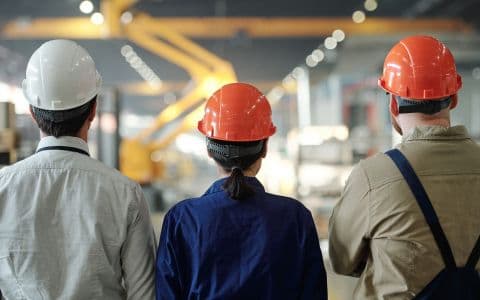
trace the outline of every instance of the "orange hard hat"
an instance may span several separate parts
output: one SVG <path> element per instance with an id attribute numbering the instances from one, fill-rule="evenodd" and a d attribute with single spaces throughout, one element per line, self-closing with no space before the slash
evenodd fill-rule
<path id="1" fill-rule="evenodd" d="M 379 86 L 390 93 L 404 98 L 416 100 L 428 100 L 441 99 L 456 94 L 462 85 L 461 76 L 457 73 L 453 56 L 448 48 L 442 43 L 433 37 L 427 36 L 411 36 L 402 40 L 393 47 L 385 58 L 383 73 L 379 80 Z"/>
<path id="2" fill-rule="evenodd" d="M 272 114 L 270 105 L 266 97 L 256 88 L 250 84 L 242 83 L 232 83 L 223 86 L 212 95 L 207 101 L 204 116 L 202 120 L 198 122 L 198 128 L 200 132 L 209 138 L 226 141 L 242 142 L 263 140 L 271 136 L 275 133 L 276 129 L 272 122 Z"/>

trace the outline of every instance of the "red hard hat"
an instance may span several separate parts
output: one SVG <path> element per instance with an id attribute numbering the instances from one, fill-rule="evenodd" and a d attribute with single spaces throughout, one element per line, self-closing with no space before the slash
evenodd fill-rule
<path id="1" fill-rule="evenodd" d="M 383 73 L 379 80 L 379 86 L 388 92 L 403 98 L 418 100 L 426 100 L 441 99 L 456 94 L 462 85 L 461 76 L 457 73 L 453 56 L 448 48 L 442 43 L 433 37 L 425 36 L 411 36 L 402 40 L 393 47 L 385 58 Z"/>
<path id="2" fill-rule="evenodd" d="M 271 113 L 271 108 L 267 99 L 258 89 L 251 85 L 244 83 L 234 83 L 225 85 L 215 92 L 208 100 L 206 104 L 204 118 L 198 122 L 198 128 L 201 133 L 210 138 L 219 140 L 240 142 L 249 141 L 256 141 L 265 139 L 271 136 L 275 133 L 276 129 L 272 122 Z"/>

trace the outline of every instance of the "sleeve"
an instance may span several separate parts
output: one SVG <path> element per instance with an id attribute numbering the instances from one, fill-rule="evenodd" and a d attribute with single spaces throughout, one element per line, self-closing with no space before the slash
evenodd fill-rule
<path id="1" fill-rule="evenodd" d="M 369 211 L 369 205 L 370 187 L 367 175 L 359 164 L 352 171 L 339 201 L 336 205 L 330 218 L 329 225 L 329 257 L 334 271 L 339 274 L 358 277 L 362 272 L 365 266 L 369 251 L 368 245 L 370 220 Z"/>
<path id="2" fill-rule="evenodd" d="M 309 300 L 316 299 L 321 300 L 325 300 L 328 298 L 327 293 L 327 280 L 321 250 L 315 225 L 311 213 L 308 211 L 307 221 L 306 238 L 304 247 L 305 251 L 305 255 L 303 281 L 303 287 L 301 293 L 300 299 Z"/>
<path id="3" fill-rule="evenodd" d="M 179 266 L 179 254 L 176 248 L 178 245 L 175 238 L 176 224 L 173 211 L 171 209 L 166 215 L 163 222 L 159 245 L 157 253 L 156 272 L 156 284 L 155 282 L 157 300 L 164 299 L 177 299 L 181 298 L 181 269 Z"/>
<path id="4" fill-rule="evenodd" d="M 140 187 L 138 185 L 135 190 L 132 208 L 130 210 L 130 216 L 127 231 L 127 236 L 121 250 L 121 258 L 123 277 L 127 293 L 127 299 L 155 299 L 154 280 L 154 271 L 156 243 L 155 236 L 150 217 L 149 210 Z"/>

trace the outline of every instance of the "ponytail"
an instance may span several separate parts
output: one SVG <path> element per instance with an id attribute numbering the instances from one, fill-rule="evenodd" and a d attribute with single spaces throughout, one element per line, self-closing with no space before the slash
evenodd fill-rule
<path id="1" fill-rule="evenodd" d="M 241 200 L 250 196 L 254 194 L 253 190 L 247 183 L 244 175 L 242 171 L 239 167 L 234 167 L 231 171 L 231 175 L 227 178 L 223 185 L 224 190 L 226 191 L 231 198 L 237 200 Z"/>
<path id="2" fill-rule="evenodd" d="M 225 180 L 222 187 L 231 199 L 238 200 L 243 200 L 255 194 L 254 190 L 248 183 L 244 175 L 243 171 L 248 169 L 251 166 L 259 159 L 263 157 L 266 151 L 266 139 L 257 141 L 241 142 L 224 141 L 207 138 L 207 150 L 209 154 L 222 169 L 231 175 Z"/>

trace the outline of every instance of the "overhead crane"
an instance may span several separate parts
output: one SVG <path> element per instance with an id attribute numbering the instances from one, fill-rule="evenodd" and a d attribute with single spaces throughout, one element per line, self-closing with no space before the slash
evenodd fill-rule
<path id="1" fill-rule="evenodd" d="M 472 27 L 460 20 L 410 20 L 371 18 L 361 26 L 354 24 L 350 18 L 155 18 L 143 13 L 136 14 L 132 22 L 125 24 L 120 23 L 122 13 L 128 10 L 138 0 L 101 0 L 101 11 L 106 21 L 101 25 L 93 25 L 88 17 L 54 18 L 44 18 L 34 19 L 24 25 L 12 20 L 0 29 L 0 37 L 12 39 L 45 38 L 102 39 L 127 39 L 186 70 L 194 85 L 183 97 L 160 112 L 152 124 L 132 138 L 123 139 L 120 149 L 120 169 L 126 175 L 139 182 L 149 183 L 157 176 L 155 166 L 151 159 L 152 153 L 169 145 L 177 135 L 194 127 L 201 116 L 203 100 L 220 86 L 237 80 L 232 64 L 210 52 L 186 37 L 219 38 L 231 37 L 241 31 L 254 38 L 273 37 L 320 37 L 330 35 L 333 30 L 340 27 L 348 34 L 385 34 L 416 30 L 436 30 L 453 32 L 464 31 L 472 31 Z M 167 124 L 177 119 L 184 114 L 180 123 L 161 140 L 151 140 L 152 135 Z M 163 93 L 166 89 L 157 89 Z"/>
<path id="2" fill-rule="evenodd" d="M 194 85 L 183 97 L 160 112 L 152 124 L 132 138 L 126 138 L 122 140 L 120 148 L 120 169 L 124 174 L 137 181 L 145 183 L 151 181 L 156 177 L 155 166 L 151 158 L 152 153 L 169 145 L 177 135 L 194 127 L 202 112 L 201 102 L 223 84 L 237 81 L 236 76 L 231 64 L 203 48 L 189 39 L 166 27 L 155 24 L 155 20 L 146 14 L 138 14 L 133 22 L 126 24 L 120 23 L 120 16 L 130 5 L 134 4 L 134 0 L 104 0 L 101 4 L 101 9 L 106 21 L 103 26 L 94 26 L 87 18 L 49 19 L 34 20 L 29 29 L 22 28 L 25 37 L 56 37 L 73 38 L 126 38 L 140 46 L 177 65 L 187 71 Z M 163 139 L 150 141 L 149 139 L 154 133 L 165 125 L 175 120 L 187 111 L 191 111 L 183 119 L 178 126 Z M 8 24 L 3 30 L 3 35 L 20 37 L 22 34 L 15 33 L 15 26 Z"/>

